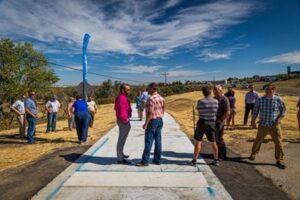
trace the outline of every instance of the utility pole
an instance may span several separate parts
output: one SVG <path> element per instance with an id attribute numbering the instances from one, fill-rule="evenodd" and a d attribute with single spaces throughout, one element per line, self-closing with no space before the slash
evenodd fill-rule
<path id="1" fill-rule="evenodd" d="M 165 76 L 165 86 L 167 83 L 167 77 L 168 73 L 166 72 L 165 71 L 164 73 L 160 74 Z"/>

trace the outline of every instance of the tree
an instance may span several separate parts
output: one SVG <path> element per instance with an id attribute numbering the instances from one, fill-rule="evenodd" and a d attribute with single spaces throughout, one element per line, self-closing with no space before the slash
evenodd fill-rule
<path id="1" fill-rule="evenodd" d="M 10 39 L 0 39 L 0 85 L 1 89 L 0 94 L 0 98 L 5 101 L 10 101 L 17 98 L 20 94 L 24 94 L 30 89 L 38 90 L 36 92 L 44 92 L 48 90 L 51 86 L 59 80 L 58 76 L 54 72 L 49 66 L 47 58 L 40 52 L 33 48 L 32 44 L 28 43 L 20 44 L 15 45 Z"/>

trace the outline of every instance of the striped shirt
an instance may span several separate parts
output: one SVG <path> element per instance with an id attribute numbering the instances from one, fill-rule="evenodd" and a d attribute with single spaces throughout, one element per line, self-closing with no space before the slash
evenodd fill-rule
<path id="1" fill-rule="evenodd" d="M 273 126 L 276 122 L 277 119 L 284 116 L 285 114 L 286 108 L 284 103 L 281 99 L 281 98 L 275 95 L 273 97 L 269 98 L 266 96 L 260 97 L 257 101 L 254 107 L 254 109 L 252 117 L 254 119 L 256 119 L 259 114 L 259 123 L 260 125 L 265 127 L 269 127 Z"/>
<path id="2" fill-rule="evenodd" d="M 147 113 L 152 113 L 152 119 L 161 118 L 162 118 L 164 114 L 164 109 L 165 101 L 156 91 L 154 94 L 150 96 L 146 104 L 145 108 Z"/>
<path id="3" fill-rule="evenodd" d="M 219 105 L 218 100 L 214 99 L 213 97 L 209 96 L 209 97 L 199 100 L 196 107 L 199 113 L 199 119 L 209 120 L 214 121 L 216 120 L 217 113 Z"/>

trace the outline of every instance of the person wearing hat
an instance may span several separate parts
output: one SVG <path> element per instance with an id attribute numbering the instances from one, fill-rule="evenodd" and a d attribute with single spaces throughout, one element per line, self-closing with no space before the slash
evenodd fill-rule
<path id="1" fill-rule="evenodd" d="M 17 118 L 19 123 L 19 134 L 21 139 L 25 139 L 26 137 L 25 130 L 26 132 L 25 115 L 25 106 L 24 102 L 25 98 L 25 95 L 21 95 L 19 99 L 12 104 L 11 109 L 13 111 L 17 114 Z"/>
<path id="2" fill-rule="evenodd" d="M 56 95 L 53 95 L 51 99 L 51 100 L 48 101 L 45 106 L 46 107 L 47 117 L 47 126 L 46 133 L 50 133 L 52 131 L 56 131 L 56 126 L 57 114 L 59 110 L 60 106 L 60 104 L 58 100 Z"/>

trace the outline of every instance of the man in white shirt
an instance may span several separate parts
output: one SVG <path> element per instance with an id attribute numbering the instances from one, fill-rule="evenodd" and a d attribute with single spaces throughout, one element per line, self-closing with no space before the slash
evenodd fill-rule
<path id="1" fill-rule="evenodd" d="M 150 94 L 149 96 L 148 91 L 144 91 L 141 96 L 141 106 L 140 110 L 141 108 L 141 113 L 140 120 L 144 119 L 143 118 L 143 114 L 146 103 L 150 97 Z"/>
<path id="2" fill-rule="evenodd" d="M 94 117 L 97 111 L 97 107 L 93 97 L 91 96 L 88 97 L 88 103 L 87 101 L 88 106 L 88 110 L 91 118 L 90 117 L 90 121 L 89 126 L 92 128 L 93 127 Z"/>
<path id="3" fill-rule="evenodd" d="M 47 128 L 46 133 L 50 133 L 52 131 L 56 131 L 56 124 L 57 114 L 59 110 L 60 106 L 60 104 L 58 100 L 56 95 L 53 95 L 52 99 L 47 102 L 45 108 L 46 106 L 47 118 Z"/>
<path id="4" fill-rule="evenodd" d="M 11 110 L 15 112 L 17 114 L 17 118 L 19 123 L 19 134 L 21 139 L 25 139 L 26 137 L 25 130 L 26 132 L 25 115 L 25 106 L 24 102 L 25 98 L 25 95 L 21 95 L 20 97 L 21 98 L 14 102 L 15 103 L 11 106 Z"/>

